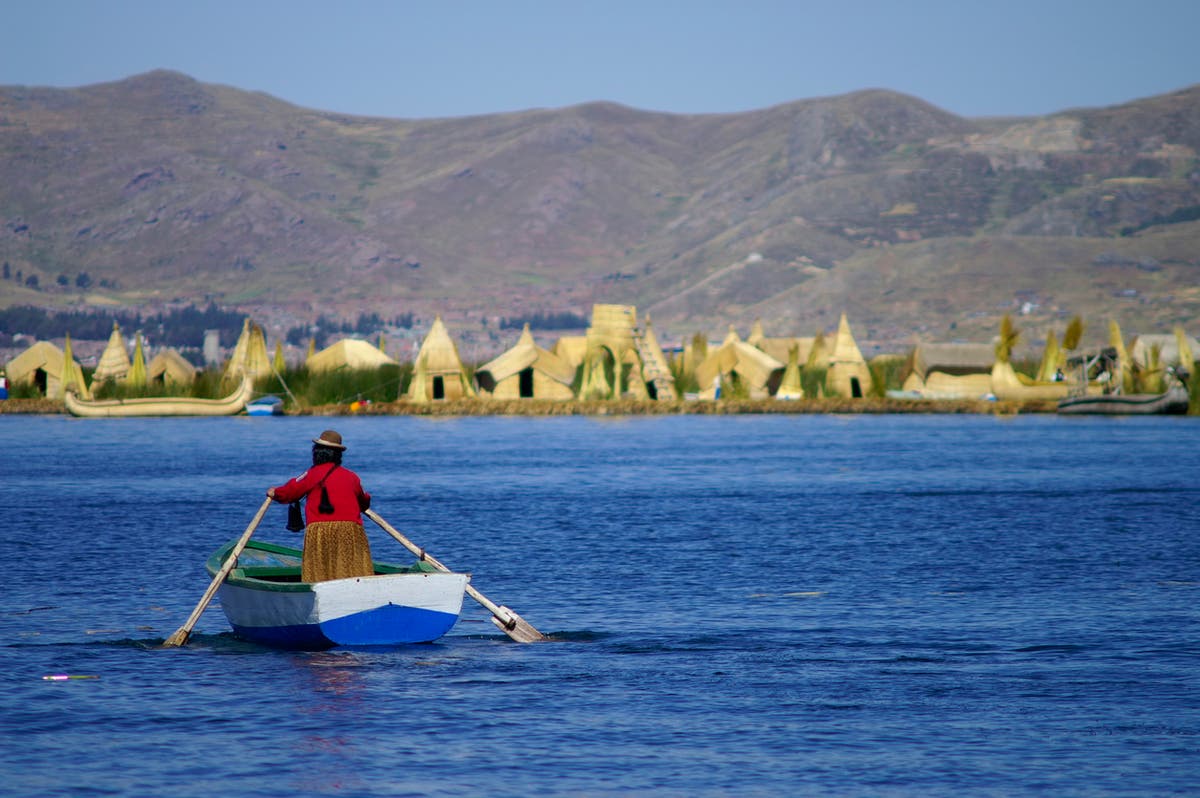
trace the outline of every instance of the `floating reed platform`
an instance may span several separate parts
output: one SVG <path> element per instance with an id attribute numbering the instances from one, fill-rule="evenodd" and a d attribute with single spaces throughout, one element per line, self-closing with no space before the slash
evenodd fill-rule
<path id="1" fill-rule="evenodd" d="M 326 405 L 296 411 L 296 415 L 407 415 L 430 416 L 548 416 L 696 415 L 799 414 L 928 414 L 932 413 L 1013 415 L 1025 413 L 1055 413 L 1055 401 L 993 402 L 978 400 L 909 400 L 877 398 L 851 399 L 828 398 L 790 401 L 773 399 L 753 400 L 734 399 L 713 401 L 585 400 L 558 401 L 530 399 L 511 400 L 475 399 L 421 403 L 403 402 L 373 403 L 353 409 L 348 405 Z"/>
<path id="2" fill-rule="evenodd" d="M 712 415 L 818 414 L 974 414 L 1011 415 L 1056 412 L 1056 401 L 913 400 L 869 397 L 861 399 L 743 400 L 735 399 L 712 401 L 588 400 L 569 400 L 561 401 L 530 399 L 499 400 L 489 399 L 466 399 L 420 403 L 402 401 L 361 404 L 333 404 L 287 410 L 286 415 L 337 416 L 535 416 Z M 40 399 L 9 399 L 0 402 L 0 414 L 67 414 L 62 400 Z"/>

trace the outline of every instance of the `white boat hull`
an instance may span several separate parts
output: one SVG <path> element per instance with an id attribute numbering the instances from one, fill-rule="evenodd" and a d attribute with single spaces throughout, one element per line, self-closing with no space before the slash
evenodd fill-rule
<path id="1" fill-rule="evenodd" d="M 272 585 L 267 588 L 249 586 L 234 578 L 222 584 L 218 594 L 225 615 L 238 635 L 256 642 L 292 648 L 387 645 L 433 641 L 451 629 L 460 614 L 468 576 L 460 573 L 407 573 L 355 577 L 311 584 L 301 583 Z"/>

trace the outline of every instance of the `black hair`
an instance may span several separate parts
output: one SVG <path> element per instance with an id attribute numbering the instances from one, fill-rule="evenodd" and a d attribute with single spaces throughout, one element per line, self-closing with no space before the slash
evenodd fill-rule
<path id="1" fill-rule="evenodd" d="M 333 463 L 339 465 L 342 463 L 342 450 L 314 444 L 312 448 L 312 462 L 314 466 L 326 463 Z"/>

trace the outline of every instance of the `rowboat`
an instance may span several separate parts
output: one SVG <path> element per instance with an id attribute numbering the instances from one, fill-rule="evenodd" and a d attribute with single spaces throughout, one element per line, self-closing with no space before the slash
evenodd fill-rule
<path id="1" fill-rule="evenodd" d="M 229 395 L 220 399 L 203 399 L 187 397 L 160 397 L 96 400 L 87 400 L 80 397 L 72 390 L 68 389 L 64 396 L 65 407 L 72 415 L 83 417 L 193 416 L 218 416 L 233 415 L 241 412 L 252 395 L 253 385 L 250 376 L 245 376 L 237 389 Z"/>
<path id="2" fill-rule="evenodd" d="M 1057 406 L 1057 413 L 1075 415 L 1087 414 L 1094 415 L 1181 415 L 1187 413 L 1189 405 L 1189 392 L 1183 387 L 1176 384 L 1163 393 L 1153 394 L 1118 394 L 1068 397 L 1060 401 Z"/>
<path id="3" fill-rule="evenodd" d="M 410 567 L 374 562 L 374 575 L 311 583 L 300 581 L 302 550 L 255 540 L 248 542 L 217 592 L 223 610 L 236 635 L 252 642 L 289 649 L 322 649 L 338 646 L 373 646 L 428 642 L 438 639 L 452 628 L 460 615 L 469 576 L 463 573 L 439 571 L 429 563 L 419 561 Z M 238 542 L 230 541 L 214 552 L 205 564 L 210 575 L 216 576 Z"/>
<path id="4" fill-rule="evenodd" d="M 244 408 L 248 416 L 270 416 L 283 415 L 283 401 L 279 396 L 271 395 L 266 395 L 248 402 Z"/>

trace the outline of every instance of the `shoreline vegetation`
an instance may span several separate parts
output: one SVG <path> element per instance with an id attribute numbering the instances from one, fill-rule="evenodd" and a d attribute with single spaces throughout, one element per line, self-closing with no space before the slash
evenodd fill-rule
<path id="1" fill-rule="evenodd" d="M 255 397 L 274 397 L 283 415 L 583 416 L 806 414 L 965 414 L 1012 415 L 1057 412 L 1060 398 L 1087 393 L 1162 394 L 1171 379 L 1183 383 L 1190 394 L 1189 414 L 1200 415 L 1200 380 L 1186 381 L 1195 366 L 1192 343 L 1178 327 L 1171 341 L 1152 341 L 1140 358 L 1134 358 L 1114 322 L 1110 327 L 1112 346 L 1095 355 L 1071 356 L 1085 325 L 1077 316 L 1069 325 L 1061 343 L 1051 334 L 1041 360 L 1013 360 L 1020 333 L 1005 315 L 997 342 L 939 352 L 931 345 L 917 347 L 908 355 L 882 355 L 864 360 L 843 313 L 835 339 L 766 339 L 757 325 L 746 343 L 732 330 L 716 350 L 700 335 L 679 352 L 666 356 L 651 331 L 637 328 L 633 306 L 596 305 L 587 337 L 561 338 L 554 352 L 537 347 L 527 324 L 516 345 L 487 363 L 464 363 L 439 316 L 413 359 L 402 363 L 387 356 L 382 336 L 379 344 L 348 338 L 308 356 L 302 365 L 288 365 L 279 342 L 271 359 L 262 330 L 247 317 L 232 353 L 222 366 L 198 370 L 181 357 L 159 352 L 147 367 L 140 333 L 131 362 L 126 342 L 116 324 L 96 367 L 84 370 L 72 359 L 69 336 L 61 353 L 50 343 L 38 343 L 8 364 L 14 368 L 7 401 L 0 401 L 0 414 L 67 414 L 62 398 L 48 399 L 55 357 L 61 370 L 53 396 L 82 385 L 83 399 L 107 400 L 179 398 L 223 400 L 246 375 L 253 375 Z M 1165 356 L 1164 344 L 1172 342 L 1178 351 Z M 770 355 L 786 344 L 788 354 Z M 1191 368 L 1167 366 L 1177 361 Z"/>
<path id="2" fill-rule="evenodd" d="M 411 402 L 407 401 L 336 403 L 289 409 L 284 415 L 303 416 L 428 416 L 435 417 L 510 416 L 550 417 L 569 416 L 755 415 L 804 414 L 987 414 L 1003 416 L 1055 412 L 1057 402 L 1050 400 L 1013 401 L 966 400 L 917 400 L 870 397 L 847 399 L 834 397 L 797 400 L 763 399 L 678 400 L 664 401 L 625 399 L 610 400 L 466 399 L 436 402 Z M 0 414 L 67 415 L 63 400 L 12 398 L 0 402 Z"/>

